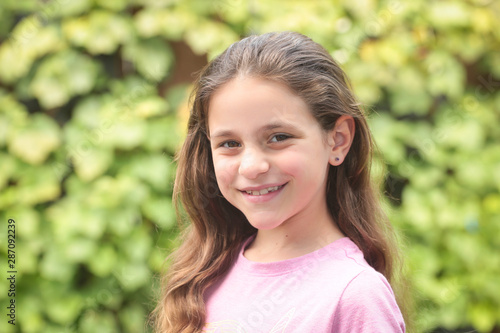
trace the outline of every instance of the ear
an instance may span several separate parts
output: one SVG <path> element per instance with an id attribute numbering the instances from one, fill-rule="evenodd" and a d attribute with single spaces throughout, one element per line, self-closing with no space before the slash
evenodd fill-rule
<path id="1" fill-rule="evenodd" d="M 333 129 L 329 131 L 327 135 L 328 139 L 328 144 L 330 147 L 330 153 L 329 164 L 336 166 L 342 164 L 352 144 L 355 133 L 355 122 L 352 116 L 343 115 L 337 120 L 335 125 Z"/>

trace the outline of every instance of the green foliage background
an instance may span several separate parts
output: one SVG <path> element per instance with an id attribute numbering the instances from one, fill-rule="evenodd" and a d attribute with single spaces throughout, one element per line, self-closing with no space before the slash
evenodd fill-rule
<path id="1" fill-rule="evenodd" d="M 177 228 L 171 198 L 175 165 L 172 158 L 182 138 L 186 119 L 189 84 L 172 82 L 172 72 L 184 59 L 173 56 L 172 43 L 186 43 L 194 53 L 210 59 L 244 35 L 279 30 L 297 30 L 325 46 L 341 64 L 350 77 L 358 97 L 370 112 L 370 122 L 381 152 L 376 164 L 377 177 L 383 181 L 388 214 L 407 242 L 406 256 L 416 301 L 415 319 L 418 333 L 462 329 L 487 332 L 500 331 L 500 129 L 500 30 L 498 26 L 500 2 L 492 0 L 392 1 L 360 0 L 333 1 L 229 0 L 81 0 L 27 1 L 2 0 L 0 9 L 0 195 L 2 274 L 0 280 L 1 332 L 145 332 L 145 318 L 152 309 L 157 288 L 156 278 L 166 254 L 176 245 Z M 17 326 L 7 324 L 6 242 L 8 217 L 16 220 Z"/>

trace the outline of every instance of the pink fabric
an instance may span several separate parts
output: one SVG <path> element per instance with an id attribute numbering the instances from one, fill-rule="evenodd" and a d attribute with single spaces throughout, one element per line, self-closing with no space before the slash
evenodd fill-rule
<path id="1" fill-rule="evenodd" d="M 381 332 L 385 333 L 398 332 L 405 332 L 404 322 L 390 286 L 384 276 L 377 272 L 366 263 L 360 250 L 349 238 L 345 237 L 334 242 L 321 249 L 303 256 L 283 261 L 268 263 L 259 263 L 250 261 L 243 256 L 243 250 L 251 239 L 244 244 L 235 263 L 226 276 L 210 288 L 205 295 L 207 320 L 204 332 L 211 333 L 227 332 L 236 333 L 282 333 L 297 332 L 301 333 L 344 332 Z"/>

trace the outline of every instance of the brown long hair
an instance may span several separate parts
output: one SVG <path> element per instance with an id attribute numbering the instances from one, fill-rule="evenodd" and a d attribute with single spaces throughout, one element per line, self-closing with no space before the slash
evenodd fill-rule
<path id="1" fill-rule="evenodd" d="M 325 131 L 332 129 L 340 116 L 347 115 L 354 117 L 356 129 L 352 146 L 343 163 L 337 167 L 330 167 L 327 182 L 327 202 L 330 214 L 342 232 L 352 240 L 362 251 L 368 263 L 392 282 L 399 253 L 392 229 L 380 207 L 377 192 L 372 185 L 370 177 L 370 164 L 374 145 L 363 111 L 351 92 L 349 82 L 345 74 L 324 48 L 307 37 L 295 32 L 280 32 L 248 37 L 232 45 L 203 69 L 195 85 L 187 137 L 178 155 L 178 166 L 174 190 L 174 198 L 178 208 L 181 203 L 190 221 L 183 234 L 182 244 L 172 257 L 172 263 L 162 281 L 162 295 L 153 314 L 154 325 L 158 332 L 186 333 L 202 331 L 205 321 L 204 291 L 217 279 L 228 271 L 243 240 L 257 231 L 248 222 L 243 214 L 223 197 L 217 186 L 209 141 L 207 137 L 207 121 L 210 98 L 217 89 L 237 76 L 249 76 L 263 78 L 283 83 L 304 100 L 314 116 Z"/>

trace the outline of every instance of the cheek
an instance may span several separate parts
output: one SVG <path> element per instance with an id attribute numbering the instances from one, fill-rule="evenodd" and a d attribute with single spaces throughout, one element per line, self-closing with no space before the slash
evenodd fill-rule
<path id="1" fill-rule="evenodd" d="M 285 173 L 295 176 L 301 176 L 308 171 L 308 168 L 311 163 L 310 161 L 311 157 L 311 153 L 302 147 L 293 147 L 280 154 L 279 158 L 275 160 L 279 165 L 280 170 Z"/>
<path id="2" fill-rule="evenodd" d="M 214 157 L 214 168 L 217 180 L 219 187 L 222 191 L 229 186 L 232 182 L 236 174 L 237 170 L 237 166 L 235 162 L 230 159 L 224 158 L 220 158 Z"/>
<path id="3" fill-rule="evenodd" d="M 291 152 L 283 156 L 280 160 L 280 170 L 284 173 L 294 177 L 301 176 L 307 171 L 305 167 L 305 162 L 300 154 L 295 153 Z"/>
<path id="4" fill-rule="evenodd" d="M 322 180 L 325 176 L 325 172 L 328 168 L 328 161 L 323 158 L 319 152 L 309 153 L 302 152 L 296 151 L 298 152 L 290 152 L 285 156 L 280 159 L 280 171 L 291 176 L 301 183 L 313 185 L 311 184 Z"/>

